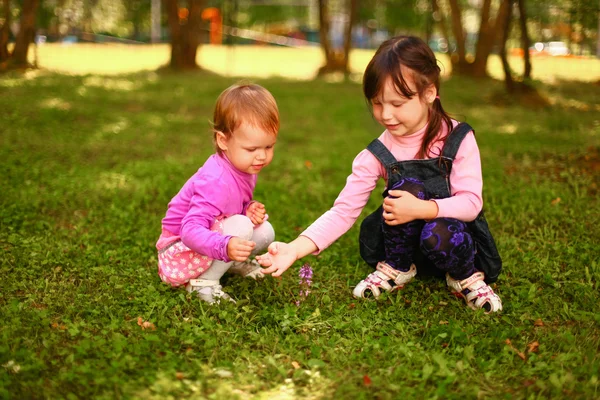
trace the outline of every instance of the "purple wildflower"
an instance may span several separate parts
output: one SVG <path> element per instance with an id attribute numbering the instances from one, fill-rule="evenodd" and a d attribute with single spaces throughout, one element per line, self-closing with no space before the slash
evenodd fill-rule
<path id="1" fill-rule="evenodd" d="M 308 281 L 312 281 L 313 271 L 311 267 L 308 263 L 305 263 L 301 268 L 299 273 L 299 277 Z"/>
<path id="2" fill-rule="evenodd" d="M 296 306 L 299 306 L 302 300 L 308 296 L 310 292 L 309 288 L 312 283 L 313 271 L 309 263 L 305 263 L 301 268 L 299 272 L 300 282 L 299 280 L 300 290 L 299 295 L 300 299 L 295 302 Z"/>

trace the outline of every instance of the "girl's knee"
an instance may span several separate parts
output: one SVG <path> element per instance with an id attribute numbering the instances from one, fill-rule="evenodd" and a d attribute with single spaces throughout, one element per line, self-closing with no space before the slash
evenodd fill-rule
<path id="1" fill-rule="evenodd" d="M 223 222 L 223 234 L 228 235 L 235 236 L 245 240 L 251 240 L 253 235 L 254 229 L 254 225 L 251 221 L 246 215 L 234 215 L 224 219 Z"/>
<path id="2" fill-rule="evenodd" d="M 451 218 L 437 218 L 426 223 L 422 229 L 420 241 L 422 251 L 429 252 L 438 250 L 441 248 L 446 248 L 454 240 L 456 235 L 464 233 L 466 225 L 461 221 Z"/>
<path id="3" fill-rule="evenodd" d="M 260 225 L 255 228 L 251 240 L 255 242 L 256 246 L 255 251 L 261 251 L 265 249 L 274 241 L 275 235 L 274 229 L 271 224 L 267 220 Z"/>

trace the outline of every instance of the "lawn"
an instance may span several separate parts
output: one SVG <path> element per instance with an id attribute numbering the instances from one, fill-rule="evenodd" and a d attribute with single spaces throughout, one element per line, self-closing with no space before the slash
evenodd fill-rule
<path id="1" fill-rule="evenodd" d="M 487 216 L 504 261 L 504 270 L 495 289 L 504 301 L 504 312 L 490 316 L 470 310 L 450 295 L 443 281 L 422 279 L 379 301 L 359 301 L 351 297 L 351 288 L 371 271 L 357 253 L 358 225 L 319 256 L 306 258 L 315 271 L 312 293 L 297 306 L 299 262 L 279 280 L 268 277 L 262 283 L 227 276 L 224 287 L 239 303 L 209 306 L 180 290 L 172 290 L 157 277 L 154 245 L 168 201 L 213 150 L 207 124 L 217 95 L 236 79 L 211 73 L 161 74 L 149 71 L 110 76 L 57 74 L 44 71 L 0 76 L 0 255 L 0 398 L 141 398 L 145 399 L 192 398 L 320 399 L 325 398 L 598 398 L 600 330 L 600 247 L 599 179 L 600 173 L 600 91 L 597 84 L 559 80 L 554 84 L 535 83 L 552 104 L 544 108 L 530 108 L 503 94 L 501 81 L 475 82 L 455 77 L 443 83 L 444 108 L 475 127 L 483 161 Z M 274 161 L 261 175 L 254 197 L 265 203 L 279 240 L 291 240 L 332 204 L 350 171 L 352 158 L 382 131 L 369 115 L 357 83 L 269 79 L 256 79 L 274 93 L 283 119 Z M 374 193 L 363 215 L 377 207 L 381 195 Z"/>

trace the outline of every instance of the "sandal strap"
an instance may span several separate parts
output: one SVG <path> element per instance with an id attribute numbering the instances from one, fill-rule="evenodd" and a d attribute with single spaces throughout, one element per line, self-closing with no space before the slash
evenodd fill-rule
<path id="1" fill-rule="evenodd" d="M 190 286 L 195 287 L 203 287 L 219 285 L 219 281 L 218 280 L 198 279 L 190 279 L 189 284 Z"/>
<path id="2" fill-rule="evenodd" d="M 469 289 L 470 286 L 475 283 L 479 281 L 483 281 L 486 275 L 482 272 L 478 271 L 469 277 L 457 283 L 459 284 L 461 293 L 464 289 Z"/>
<path id="3" fill-rule="evenodd" d="M 376 267 L 377 270 L 381 272 L 385 275 L 390 279 L 395 281 L 398 275 L 399 275 L 399 271 L 396 270 L 391 267 L 387 264 L 383 262 L 379 262 Z"/>

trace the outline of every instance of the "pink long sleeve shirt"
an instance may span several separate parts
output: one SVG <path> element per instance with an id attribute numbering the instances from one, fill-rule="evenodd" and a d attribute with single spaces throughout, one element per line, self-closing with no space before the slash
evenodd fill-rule
<path id="1" fill-rule="evenodd" d="M 257 179 L 257 175 L 250 174 L 239 171 L 232 165 L 225 155 L 213 154 L 205 163 L 184 185 L 177 195 L 170 201 L 166 215 L 162 221 L 162 227 L 173 234 L 181 237 L 181 241 L 192 250 L 211 258 L 228 262 L 227 247 L 230 237 L 210 230 L 217 217 L 227 217 L 237 214 L 245 214 L 248 205 L 252 202 L 252 198 Z"/>
<path id="2" fill-rule="evenodd" d="M 388 180 L 385 168 L 371 152 L 365 149 L 353 161 L 352 172 L 332 208 L 326 212 L 301 234 L 314 242 L 318 249 L 316 255 L 328 247 L 352 227 L 366 204 L 379 179 Z M 439 209 L 437 217 L 448 217 L 466 221 L 473 221 L 482 209 L 482 179 L 480 155 L 474 134 L 470 132 L 463 140 L 456 155 L 450 175 L 451 188 L 451 197 L 435 200 Z M 385 130 L 379 139 L 398 161 L 414 160 L 418 153 L 427 125 L 417 132 L 409 136 L 395 137 Z M 448 134 L 447 128 L 443 128 L 431 149 L 429 157 L 434 158 L 440 155 L 443 147 L 443 141 L 439 140 Z M 453 126 L 457 125 L 458 121 L 453 121 Z"/>

